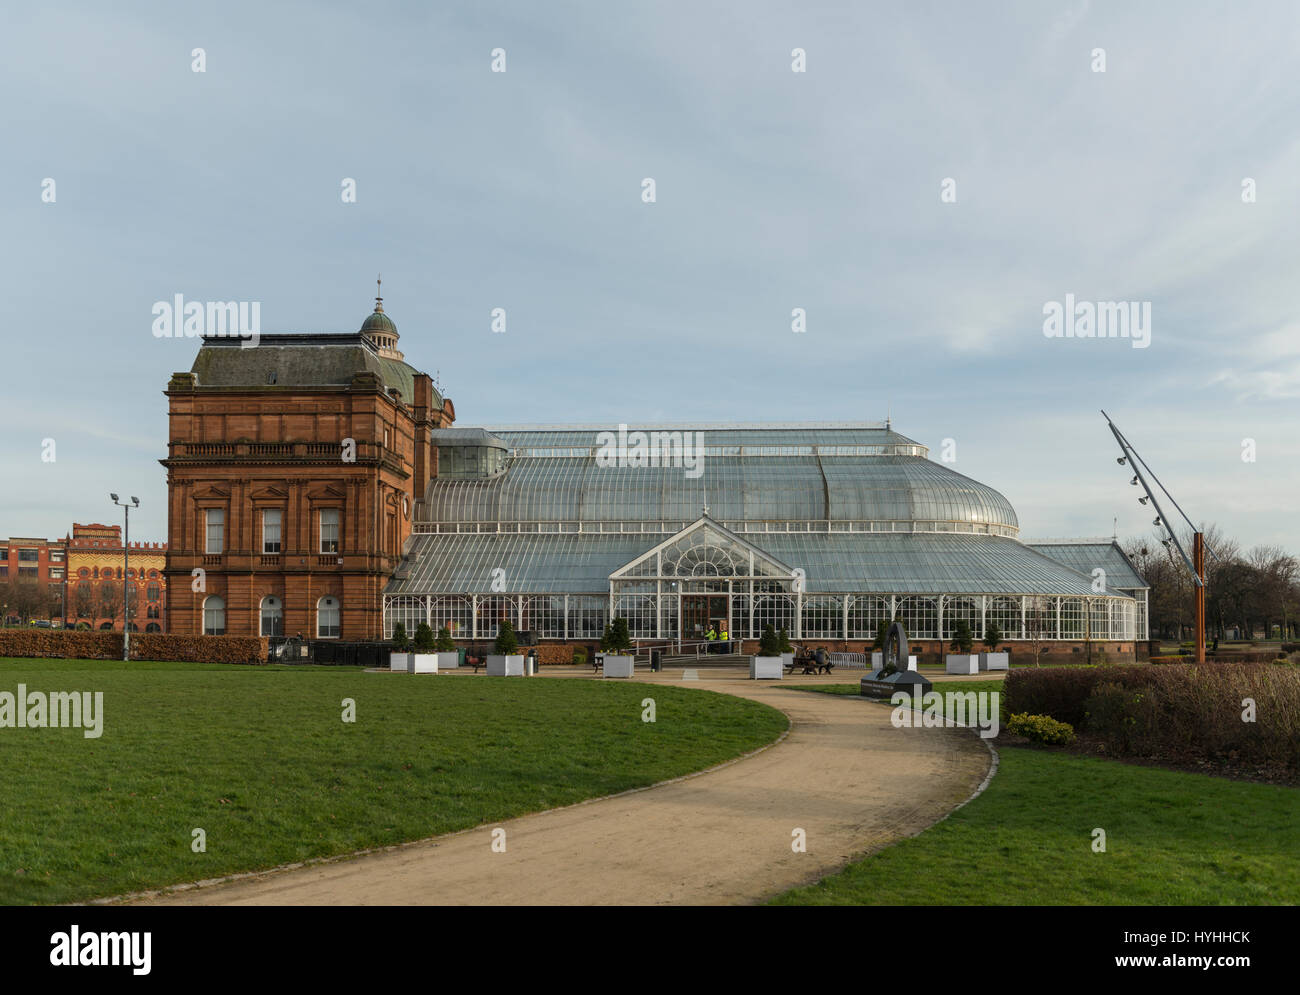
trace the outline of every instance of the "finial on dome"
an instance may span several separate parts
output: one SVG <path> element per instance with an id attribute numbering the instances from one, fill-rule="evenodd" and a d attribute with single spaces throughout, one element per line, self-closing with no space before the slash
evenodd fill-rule
<path id="1" fill-rule="evenodd" d="M 377 291 L 375 311 L 377 313 L 383 313 L 382 298 L 381 294 L 382 288 L 382 276 L 380 273 L 377 279 Z"/>

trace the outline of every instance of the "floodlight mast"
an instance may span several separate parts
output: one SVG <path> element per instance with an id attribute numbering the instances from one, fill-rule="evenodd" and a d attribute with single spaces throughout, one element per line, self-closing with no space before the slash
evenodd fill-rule
<path id="1" fill-rule="evenodd" d="M 1163 524 L 1171 541 L 1176 545 L 1195 582 L 1194 603 L 1196 662 L 1205 663 L 1205 578 L 1204 553 L 1208 547 L 1204 541 L 1204 535 L 1191 521 L 1172 496 L 1106 413 L 1101 411 L 1124 455 L 1119 460 L 1122 464 L 1126 458 L 1131 465 L 1137 478 L 1157 512 L 1156 524 Z M 1166 494 L 1193 531 L 1193 554 L 1189 557 L 1160 506 L 1155 494 L 1141 471 L 1145 468 L 1162 491 Z"/>
<path id="2" fill-rule="evenodd" d="M 1172 504 L 1178 511 L 1194 534 L 1198 531 L 1197 527 L 1183 510 L 1174 497 L 1136 451 L 1113 422 L 1110 422 L 1110 426 L 1118 441 L 1132 453 L 1133 458 L 1140 462 L 1150 475 L 1153 481 L 1169 499 Z M 1220 559 L 1207 542 L 1203 543 L 1205 549 L 1216 559 Z M 1137 470 L 1136 464 L 1133 469 Z"/>

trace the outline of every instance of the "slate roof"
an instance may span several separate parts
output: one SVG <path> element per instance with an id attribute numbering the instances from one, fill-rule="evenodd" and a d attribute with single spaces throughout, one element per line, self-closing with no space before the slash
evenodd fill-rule
<path id="1" fill-rule="evenodd" d="M 386 387 L 398 389 L 405 404 L 413 402 L 415 369 L 406 363 L 381 356 L 374 344 L 357 332 L 340 334 L 262 334 L 256 347 L 242 348 L 240 339 L 223 337 L 204 337 L 191 369 L 199 387 L 278 387 L 347 386 L 357 372 L 373 372 Z M 435 388 L 433 395 L 434 407 L 441 406 L 442 398 Z M 273 372 L 275 376 L 274 385 L 268 381 Z"/>

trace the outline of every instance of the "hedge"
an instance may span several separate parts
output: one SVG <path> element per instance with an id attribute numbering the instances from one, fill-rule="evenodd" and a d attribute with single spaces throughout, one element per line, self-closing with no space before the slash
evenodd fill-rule
<path id="1" fill-rule="evenodd" d="M 265 664 L 268 653 L 268 640 L 262 637 L 216 636 L 195 636 L 131 633 L 131 659 L 142 660 L 245 664 Z M 121 632 L 35 629 L 1 629 L 0 634 L 0 657 L 84 659 L 122 659 L 122 636 Z"/>
<path id="2" fill-rule="evenodd" d="M 1172 664 L 1158 667 L 1120 666 L 1065 670 L 1025 670 L 1009 672 L 1003 686 L 1006 712 L 1047 715 L 1103 742 L 1110 752 L 1187 763 L 1225 760 L 1275 769 L 1286 768 L 1292 776 L 1300 774 L 1300 670 L 1269 664 Z M 1254 721 L 1244 721 L 1245 698 L 1254 702 Z"/>

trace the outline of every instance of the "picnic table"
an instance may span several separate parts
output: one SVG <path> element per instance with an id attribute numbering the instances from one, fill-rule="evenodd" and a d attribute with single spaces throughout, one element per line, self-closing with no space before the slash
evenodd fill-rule
<path id="1" fill-rule="evenodd" d="M 815 652 L 801 652 L 796 654 L 787 670 L 788 675 L 798 671 L 805 675 L 818 674 L 830 674 L 834 666 L 829 656 L 823 653 L 824 660 L 819 660 Z"/>

